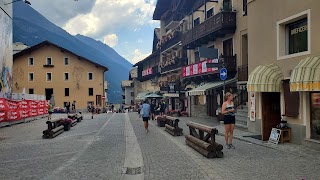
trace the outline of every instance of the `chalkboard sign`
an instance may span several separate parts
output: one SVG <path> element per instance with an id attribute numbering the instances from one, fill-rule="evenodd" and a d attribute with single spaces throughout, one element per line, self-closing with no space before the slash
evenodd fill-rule
<path id="1" fill-rule="evenodd" d="M 269 139 L 269 143 L 278 144 L 282 131 L 282 130 L 274 128 L 272 128 Z"/>

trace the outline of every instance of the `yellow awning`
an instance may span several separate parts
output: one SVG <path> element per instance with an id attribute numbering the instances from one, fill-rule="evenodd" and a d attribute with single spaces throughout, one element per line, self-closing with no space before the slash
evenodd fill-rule
<path id="1" fill-rule="evenodd" d="M 268 65 L 261 65 L 255 68 L 249 76 L 247 86 L 248 91 L 251 92 L 280 92 L 281 88 L 281 82 L 283 79 L 283 75 L 281 70 L 279 66 L 275 64 L 270 64 Z"/>
<path id="2" fill-rule="evenodd" d="M 290 80 L 290 91 L 320 91 L 320 56 L 316 57 L 309 57 L 303 60 L 296 66 L 292 72 Z"/>

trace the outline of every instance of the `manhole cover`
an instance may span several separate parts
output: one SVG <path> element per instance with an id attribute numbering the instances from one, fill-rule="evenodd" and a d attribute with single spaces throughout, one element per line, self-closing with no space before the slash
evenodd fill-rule
<path id="1" fill-rule="evenodd" d="M 142 172 L 142 167 L 132 168 L 127 167 L 125 173 L 125 174 L 132 175 L 141 174 Z"/>

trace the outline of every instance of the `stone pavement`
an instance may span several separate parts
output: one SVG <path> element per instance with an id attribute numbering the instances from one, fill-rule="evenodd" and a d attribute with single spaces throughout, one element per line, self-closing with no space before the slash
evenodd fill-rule
<path id="1" fill-rule="evenodd" d="M 184 136 L 173 137 L 161 128 L 157 126 L 155 121 L 150 121 L 150 132 L 146 133 L 141 119 L 137 113 L 121 114 L 100 114 L 91 119 L 89 114 L 84 114 L 84 120 L 70 130 L 53 139 L 42 139 L 42 131 L 46 128 L 45 119 L 30 122 L 5 128 L 0 128 L 0 179 L 76 179 L 135 179 L 139 180 L 144 179 L 148 180 L 159 179 L 164 180 L 179 179 L 282 179 L 319 179 L 320 156 L 319 152 L 307 151 L 310 153 L 304 153 L 305 149 L 299 147 L 279 145 L 275 147 L 270 147 L 256 143 L 235 139 L 234 144 L 237 149 L 224 149 L 224 158 L 208 159 L 186 145 Z M 199 118 L 181 118 L 180 126 L 184 129 L 184 133 L 188 132 L 186 121 L 194 121 L 212 126 L 222 127 L 218 122 L 211 119 Z M 222 144 L 224 140 L 223 136 L 217 136 L 216 141 Z M 139 176 L 127 172 L 130 167 L 131 173 L 136 172 Z M 246 133 L 237 130 L 237 134 Z M 66 115 L 53 115 L 57 117 Z"/>

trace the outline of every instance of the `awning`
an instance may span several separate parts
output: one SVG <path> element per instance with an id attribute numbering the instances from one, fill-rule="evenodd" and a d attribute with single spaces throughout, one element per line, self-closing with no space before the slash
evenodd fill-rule
<path id="1" fill-rule="evenodd" d="M 179 97 L 179 94 L 177 93 L 166 93 L 162 95 L 165 97 Z"/>
<path id="2" fill-rule="evenodd" d="M 281 82 L 283 79 L 283 75 L 281 70 L 279 66 L 275 64 L 270 64 L 268 65 L 261 65 L 255 68 L 249 76 L 247 86 L 247 90 L 250 92 L 280 92 L 281 90 Z"/>
<path id="3" fill-rule="evenodd" d="M 162 98 L 162 96 L 157 94 L 151 93 L 153 94 L 149 94 L 144 97 L 146 98 Z"/>
<path id="4" fill-rule="evenodd" d="M 206 91 L 212 89 L 220 87 L 222 87 L 224 83 L 223 81 L 217 81 L 215 82 L 211 82 L 205 83 L 205 84 L 187 92 L 186 95 L 188 96 L 205 95 L 206 95 Z M 227 80 L 226 79 L 225 84 L 229 84 L 232 83 L 237 82 L 237 79 L 233 78 L 234 79 Z"/>
<path id="5" fill-rule="evenodd" d="M 309 57 L 303 60 L 296 66 L 292 72 L 290 80 L 290 91 L 320 91 L 320 56 L 316 57 Z"/>
<path id="6" fill-rule="evenodd" d="M 150 94 L 153 92 L 141 92 L 140 94 L 139 92 L 135 99 L 136 100 L 145 100 L 146 97 L 145 96 Z"/>

